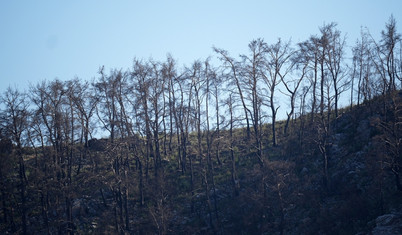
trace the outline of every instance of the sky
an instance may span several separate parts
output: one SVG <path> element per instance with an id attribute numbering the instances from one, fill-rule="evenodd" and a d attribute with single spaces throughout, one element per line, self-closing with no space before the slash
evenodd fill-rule
<path id="1" fill-rule="evenodd" d="M 274 43 L 278 38 L 291 39 L 294 44 L 319 33 L 319 27 L 327 23 L 336 22 L 340 31 L 347 35 L 347 43 L 350 48 L 359 36 L 361 27 L 367 27 L 375 38 L 379 38 L 381 32 L 392 13 L 397 22 L 398 31 L 402 33 L 402 0 L 282 0 L 248 1 L 226 0 L 157 1 L 153 0 L 112 1 L 94 0 L 46 1 L 2 0 L 0 4 L 0 94 L 9 86 L 28 91 L 30 84 L 34 85 L 41 81 L 54 79 L 67 80 L 77 77 L 84 80 L 98 77 L 98 69 L 104 65 L 107 71 L 114 68 L 126 70 L 131 67 L 134 58 L 164 61 L 168 52 L 178 61 L 179 65 L 189 65 L 195 60 L 214 56 L 212 46 L 228 50 L 231 55 L 236 56 L 247 53 L 247 45 L 252 39 L 262 38 L 268 43 Z"/>

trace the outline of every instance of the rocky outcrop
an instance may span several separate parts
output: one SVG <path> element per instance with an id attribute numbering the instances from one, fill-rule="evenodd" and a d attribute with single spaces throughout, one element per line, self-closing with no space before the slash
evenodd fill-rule
<path id="1" fill-rule="evenodd" d="M 371 234 L 375 235 L 394 234 L 392 235 L 402 234 L 402 212 L 397 212 L 399 213 L 395 213 L 385 214 L 378 217 L 375 220 L 376 227 L 371 231 Z"/>

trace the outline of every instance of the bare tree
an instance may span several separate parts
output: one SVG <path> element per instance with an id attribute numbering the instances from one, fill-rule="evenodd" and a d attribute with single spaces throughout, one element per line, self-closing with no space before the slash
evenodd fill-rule
<path id="1" fill-rule="evenodd" d="M 176 63 L 174 59 L 173 59 L 171 55 L 167 55 L 167 60 L 162 65 L 162 75 L 165 82 L 165 90 L 164 103 L 168 103 L 167 104 L 167 107 L 164 108 L 167 109 L 169 125 L 168 124 L 169 129 L 165 128 L 165 131 L 169 133 L 169 138 L 168 147 L 170 153 L 173 149 L 172 148 L 172 143 L 174 135 L 175 130 L 174 129 L 174 123 L 175 119 L 174 116 L 175 108 L 174 85 L 174 79 L 177 75 L 176 67 Z M 165 99 L 167 99 L 167 102 L 166 101 Z"/>
<path id="2" fill-rule="evenodd" d="M 341 32 L 336 29 L 336 23 L 332 23 L 328 25 L 325 25 L 320 29 L 323 35 L 323 38 L 326 38 L 327 42 L 327 54 L 325 60 L 326 66 L 332 79 L 333 88 L 334 92 L 335 106 L 335 118 L 339 117 L 338 116 L 338 106 L 340 95 L 344 90 L 347 84 L 344 79 L 346 76 L 346 71 L 343 63 L 345 51 L 344 50 L 346 43 L 346 38 L 341 36 Z"/>
<path id="3" fill-rule="evenodd" d="M 3 127 L 11 136 L 13 141 L 16 146 L 17 155 L 18 157 L 19 169 L 18 173 L 20 182 L 20 189 L 21 211 L 21 225 L 23 234 L 28 234 L 27 225 L 28 227 L 27 218 L 27 195 L 26 197 L 27 180 L 25 166 L 22 149 L 23 147 L 23 136 L 27 131 L 28 127 L 29 111 L 28 109 L 29 105 L 26 93 L 22 93 L 15 89 L 8 87 L 6 91 L 0 98 L 1 102 L 6 106 L 2 114 L 2 118 L 1 123 Z"/>
<path id="4" fill-rule="evenodd" d="M 216 120 L 215 127 L 214 137 L 212 141 L 215 143 L 216 153 L 216 159 L 218 164 L 220 165 L 222 164 L 220 155 L 221 149 L 221 127 L 220 127 L 225 120 L 221 115 L 220 110 L 221 110 L 220 97 L 224 94 L 222 91 L 222 86 L 224 86 L 224 83 L 222 77 L 217 75 L 217 69 L 212 67 L 207 60 L 206 69 L 207 77 L 208 81 L 207 85 L 211 84 L 212 88 L 212 90 L 208 85 L 208 90 L 210 91 L 206 93 L 211 92 L 215 102 L 215 116 Z"/>
<path id="5" fill-rule="evenodd" d="M 117 125 L 117 102 L 116 98 L 117 92 L 117 79 L 112 75 L 108 77 L 105 73 L 103 65 L 98 72 L 101 76 L 97 82 L 95 83 L 96 93 L 99 100 L 99 104 L 96 109 L 97 115 L 104 129 L 110 133 L 110 138 L 111 142 L 114 142 L 117 130 L 116 131 Z"/>
<path id="6" fill-rule="evenodd" d="M 297 92 L 299 87 L 302 83 L 302 82 L 308 71 L 309 59 L 305 56 L 303 51 L 299 51 L 291 57 L 292 62 L 289 66 L 293 69 L 294 73 L 294 74 L 299 73 L 297 78 L 291 80 L 289 79 L 284 80 L 286 78 L 281 76 L 281 80 L 286 89 L 288 93 L 287 96 L 289 96 L 290 100 L 290 112 L 287 112 L 287 118 L 284 130 L 284 134 L 286 135 L 288 130 L 290 120 L 292 117 L 295 111 L 295 105 L 297 96 Z M 293 68 L 291 67 L 296 66 Z"/>
<path id="7" fill-rule="evenodd" d="M 152 72 L 152 76 L 150 79 L 150 89 L 149 93 L 150 107 L 150 113 L 154 115 L 151 120 L 151 125 L 154 145 L 154 160 L 155 174 L 158 174 L 159 167 L 161 167 L 161 159 L 160 142 L 160 138 L 159 134 L 161 131 L 161 124 L 164 118 L 164 112 L 163 101 L 163 95 L 165 86 L 163 76 L 162 78 L 161 66 L 159 63 L 151 61 Z"/>
<path id="8" fill-rule="evenodd" d="M 13 144 L 10 138 L 7 138 L 8 134 L 3 122 L 5 119 L 2 118 L 1 122 L 0 135 L 0 156 L 3 160 L 0 163 L 0 195 L 2 216 L 1 220 L 2 224 L 10 227 L 12 231 L 16 231 L 16 226 L 14 222 L 14 217 L 12 209 L 14 207 L 12 197 L 13 196 L 10 189 L 14 186 L 8 182 L 10 175 L 14 174 L 13 167 L 15 162 L 15 158 L 12 154 L 13 148 Z"/>
<path id="9" fill-rule="evenodd" d="M 401 174 L 401 168 L 402 160 L 401 156 L 402 144 L 402 106 L 400 103 L 400 99 L 396 93 L 391 94 L 391 99 L 389 103 L 389 109 L 391 113 L 390 117 L 386 117 L 390 120 L 379 121 L 377 124 L 382 133 L 380 137 L 382 141 L 381 145 L 385 153 L 381 153 L 384 157 L 387 167 L 394 176 L 395 180 L 395 186 L 397 190 L 402 191 Z"/>
<path id="10" fill-rule="evenodd" d="M 255 148 L 257 151 L 257 157 L 261 165 L 263 164 L 262 151 L 262 135 L 261 120 L 262 116 L 261 112 L 262 100 L 261 90 L 258 89 L 264 73 L 263 68 L 265 61 L 268 48 L 266 43 L 262 39 L 258 39 L 250 42 L 248 46 L 250 55 L 241 55 L 242 61 L 242 70 L 241 74 L 247 82 L 246 85 L 247 98 L 251 101 L 251 108 L 250 115 L 254 132 L 253 131 L 255 142 Z"/>
<path id="11" fill-rule="evenodd" d="M 251 112 L 246 103 L 246 102 L 243 90 L 242 82 L 240 77 L 241 69 L 241 65 L 234 58 L 230 57 L 228 52 L 222 49 L 220 49 L 213 47 L 214 51 L 219 55 L 219 59 L 223 62 L 223 68 L 224 70 L 228 70 L 227 75 L 234 84 L 236 88 L 240 98 L 242 105 L 245 117 L 246 122 L 247 138 L 250 138 L 250 130 L 249 113 L 252 113 Z"/>
<path id="12" fill-rule="evenodd" d="M 373 46 L 370 40 L 370 36 L 367 30 L 362 29 L 360 38 L 352 49 L 353 55 L 353 67 L 352 82 L 357 78 L 357 105 L 359 106 L 362 102 L 370 100 L 373 97 L 375 76 L 375 67 L 372 60 L 372 50 L 374 50 Z M 352 93 L 351 98 L 353 103 L 353 97 L 354 87 L 352 84 L 351 91 Z"/>
<path id="13" fill-rule="evenodd" d="M 310 68 L 313 72 L 313 76 L 309 78 L 311 85 L 312 89 L 311 94 L 312 92 L 311 114 L 311 123 L 314 123 L 314 119 L 316 111 L 317 105 L 317 97 L 318 75 L 319 53 L 319 40 L 316 36 L 311 36 L 309 40 L 300 44 L 299 45 L 301 49 L 310 62 Z"/>
<path id="14" fill-rule="evenodd" d="M 382 55 L 383 53 L 383 59 L 388 77 L 388 83 L 387 81 L 388 89 L 388 93 L 396 89 L 396 80 L 398 79 L 402 81 L 397 72 L 397 58 L 396 54 L 397 52 L 396 47 L 401 39 L 401 35 L 397 32 L 396 25 L 396 21 L 392 14 L 388 21 L 386 24 L 386 29 L 381 32 L 381 44 L 380 44 Z"/>
<path id="15" fill-rule="evenodd" d="M 268 51 L 268 55 L 267 60 L 265 65 L 266 67 L 267 74 L 263 73 L 263 77 L 269 91 L 269 106 L 271 110 L 272 126 L 272 142 L 273 146 L 277 146 L 276 131 L 276 118 L 279 107 L 276 107 L 275 102 L 275 92 L 280 82 L 288 75 L 292 68 L 292 62 L 290 59 L 293 54 L 293 50 L 290 46 L 290 41 L 283 43 L 281 39 L 278 39 L 277 43 L 269 46 Z"/>
<path id="16" fill-rule="evenodd" d="M 234 151 L 235 145 L 235 139 L 233 135 L 233 130 L 235 126 L 235 119 L 234 115 L 235 111 L 234 102 L 232 93 L 229 93 L 229 96 L 227 100 L 228 109 L 230 117 L 229 126 L 229 139 L 230 145 L 229 150 L 230 148 L 231 169 L 231 180 L 233 188 L 234 194 L 235 196 L 239 195 L 239 192 L 240 186 L 238 178 L 236 169 L 235 150 Z"/>
<path id="17" fill-rule="evenodd" d="M 138 60 L 134 60 L 131 76 L 134 85 L 134 89 L 137 97 L 136 99 L 139 107 L 138 111 L 139 111 L 140 118 L 146 129 L 142 128 L 141 132 L 145 134 L 146 144 L 145 165 L 146 169 L 145 170 L 146 178 L 148 179 L 149 166 L 149 162 L 150 158 L 152 158 L 154 153 L 153 148 L 150 113 L 149 108 L 149 94 L 151 87 L 150 81 L 150 77 L 152 72 L 152 68 L 148 63 L 144 63 Z"/>

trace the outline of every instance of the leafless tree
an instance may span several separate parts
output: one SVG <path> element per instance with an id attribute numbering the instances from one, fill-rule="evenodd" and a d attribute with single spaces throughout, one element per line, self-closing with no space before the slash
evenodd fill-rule
<path id="1" fill-rule="evenodd" d="M 253 132 L 255 143 L 255 148 L 257 151 L 257 158 L 262 166 L 263 162 L 262 153 L 262 130 L 261 126 L 262 118 L 262 109 L 261 111 L 263 97 L 262 99 L 261 89 L 258 89 L 264 74 L 263 68 L 268 48 L 266 43 L 261 39 L 253 40 L 248 44 L 249 54 L 247 55 L 241 55 L 242 61 L 242 67 L 241 74 L 247 82 L 245 83 L 247 97 L 251 103 L 250 115 L 254 132 Z"/>
<path id="2" fill-rule="evenodd" d="M 338 108 L 340 95 L 345 89 L 348 84 L 345 80 L 347 73 L 344 64 L 344 59 L 346 40 L 345 36 L 342 37 L 341 32 L 336 29 L 336 23 L 333 23 L 323 26 L 320 30 L 322 34 L 322 39 L 326 43 L 322 46 L 325 46 L 327 50 L 325 58 L 324 58 L 327 69 L 332 79 L 332 83 L 334 92 L 335 119 L 338 117 Z M 327 108 L 330 109 L 330 107 Z"/>
<path id="3" fill-rule="evenodd" d="M 99 104 L 95 107 L 97 107 L 96 111 L 99 119 L 102 124 L 102 127 L 110 133 L 110 139 L 113 143 L 117 132 L 117 121 L 118 117 L 117 111 L 118 113 L 117 106 L 117 97 L 118 81 L 113 73 L 109 76 L 105 73 L 103 65 L 99 71 L 100 77 L 98 81 L 93 85 L 95 85 L 97 97 L 99 98 Z"/>
<path id="4" fill-rule="evenodd" d="M 292 61 L 290 59 L 294 52 L 289 41 L 284 44 L 280 38 L 276 43 L 269 46 L 268 51 L 268 55 L 267 60 L 265 65 L 267 73 L 262 73 L 265 82 L 268 88 L 269 92 L 269 106 L 271 110 L 271 114 L 272 122 L 271 121 L 272 129 L 272 142 L 273 146 L 277 146 L 276 131 L 276 118 L 279 107 L 276 107 L 275 102 L 275 91 L 277 90 L 277 86 L 289 74 L 292 69 Z"/>
<path id="5" fill-rule="evenodd" d="M 304 54 L 305 53 L 301 50 L 293 55 L 291 59 L 292 61 L 290 65 L 288 65 L 292 68 L 293 74 L 298 77 L 291 79 L 285 79 L 285 77 L 281 76 L 281 80 L 286 89 L 288 93 L 286 94 L 290 99 L 290 112 L 287 112 L 287 118 L 284 130 L 284 134 L 286 135 L 289 127 L 289 123 L 295 111 L 296 99 L 298 90 L 308 72 L 309 60 Z"/>
<path id="6" fill-rule="evenodd" d="M 20 186 L 21 214 L 21 225 L 23 234 L 28 234 L 27 227 L 27 202 L 26 189 L 28 184 L 26 175 L 25 164 L 22 151 L 24 138 L 23 135 L 27 132 L 29 116 L 30 116 L 28 108 L 29 104 L 26 93 L 22 93 L 15 89 L 8 87 L 4 94 L 0 98 L 1 102 L 6 106 L 1 116 L 1 124 L 5 130 L 9 133 L 13 141 L 16 146 L 17 155 L 18 157 L 19 169 L 18 173 L 20 182 Z"/>
<path id="7" fill-rule="evenodd" d="M 369 32 L 367 30 L 361 29 L 361 34 L 360 38 L 352 49 L 353 55 L 353 65 L 352 82 L 357 78 L 357 105 L 359 106 L 362 102 L 370 100 L 373 97 L 375 89 L 374 82 L 375 84 L 375 66 L 373 62 L 372 52 L 373 48 L 373 43 L 371 43 Z M 352 84 L 351 91 L 352 93 L 351 98 L 353 103 L 353 93 L 355 89 Z"/>
<path id="8" fill-rule="evenodd" d="M 234 194 L 234 195 L 238 196 L 239 192 L 240 186 L 237 174 L 236 166 L 235 147 L 235 139 L 233 135 L 233 131 L 235 126 L 235 119 L 234 112 L 235 114 L 234 98 L 232 93 L 229 93 L 229 96 L 226 102 L 228 106 L 228 110 L 230 118 L 229 125 L 229 140 L 230 144 L 229 149 L 230 149 L 231 169 L 231 180 L 233 188 Z"/>
<path id="9" fill-rule="evenodd" d="M 245 98 L 243 84 L 244 86 L 244 81 L 241 80 L 241 75 L 240 75 L 242 68 L 241 69 L 241 64 L 234 59 L 235 58 L 230 57 L 229 53 L 225 50 L 216 48 L 214 46 L 214 51 L 218 54 L 219 58 L 223 63 L 223 68 L 226 72 L 227 69 L 226 76 L 231 80 L 238 92 L 243 109 L 245 117 L 246 123 L 247 137 L 249 140 L 250 136 L 250 132 L 251 134 L 250 128 L 249 113 L 251 113 Z"/>
<path id="10" fill-rule="evenodd" d="M 396 81 L 397 79 L 402 81 L 397 72 L 397 55 L 398 51 L 397 50 L 398 43 L 401 39 L 401 35 L 397 31 L 396 26 L 396 22 L 395 18 L 391 15 L 388 22 L 386 24 L 386 29 L 381 32 L 381 42 L 380 40 L 381 54 L 383 55 L 382 60 L 385 65 L 386 71 L 388 78 L 387 84 L 388 86 L 388 92 L 391 92 L 396 89 Z"/>

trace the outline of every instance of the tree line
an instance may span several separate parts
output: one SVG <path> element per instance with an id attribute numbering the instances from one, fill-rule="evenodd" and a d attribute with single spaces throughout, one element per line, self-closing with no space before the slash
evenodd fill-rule
<path id="1" fill-rule="evenodd" d="M 238 195 L 240 190 L 236 160 L 241 155 L 250 155 L 263 169 L 267 167 L 266 153 L 282 143 L 279 137 L 296 136 L 303 144 L 306 125 L 317 126 L 318 133 L 315 140 L 324 162 L 323 170 L 324 184 L 328 184 L 328 137 L 331 131 L 330 120 L 339 118 L 342 97 L 350 97 L 350 107 L 359 106 L 377 96 L 389 94 L 402 88 L 402 48 L 401 35 L 397 32 L 395 19 L 391 16 L 381 34 L 381 39 L 376 42 L 367 29 L 361 29 L 361 36 L 352 47 L 352 59 L 347 58 L 346 36 L 337 27 L 336 23 L 324 24 L 316 35 L 296 44 L 280 39 L 270 45 L 262 39 L 252 40 L 248 45 L 248 53 L 235 57 L 222 48 L 212 48 L 218 63 L 211 63 L 211 59 L 197 60 L 189 66 L 180 67 L 172 56 L 168 55 L 165 61 L 134 59 L 132 67 L 128 70 L 114 69 L 107 71 L 102 66 L 94 80 L 75 79 L 63 81 L 57 79 L 33 84 L 27 92 L 10 87 L 1 95 L 0 145 L 1 149 L 0 178 L 2 224 L 26 235 L 36 221 L 48 233 L 59 231 L 71 233 L 75 231 L 73 206 L 77 198 L 76 189 L 89 184 L 96 185 L 105 206 L 110 209 L 116 231 L 131 231 L 133 197 L 138 205 L 149 208 L 150 217 L 160 234 L 167 233 L 168 205 L 168 185 L 164 180 L 167 162 L 174 163 L 178 175 L 188 178 L 189 185 L 185 187 L 189 195 L 191 214 L 197 211 L 196 194 L 203 190 L 211 227 L 217 232 L 221 223 L 217 206 L 216 170 L 225 166 L 230 172 L 230 184 L 234 195 Z M 246 142 L 247 152 L 238 151 L 235 134 L 239 129 Z M 286 109 L 286 118 L 278 130 L 278 108 Z M 280 107 L 277 100 L 285 98 L 288 108 Z M 265 188 L 267 178 L 261 176 L 261 186 Z M 107 139 L 95 139 L 101 135 L 107 135 Z M 112 201 L 106 200 L 110 192 Z"/>

